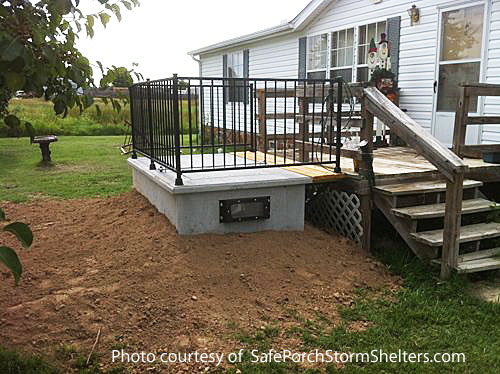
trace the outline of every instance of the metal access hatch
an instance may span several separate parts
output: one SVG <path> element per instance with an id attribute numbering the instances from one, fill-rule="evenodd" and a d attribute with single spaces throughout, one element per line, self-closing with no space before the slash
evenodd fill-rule
<path id="1" fill-rule="evenodd" d="M 223 200 L 220 201 L 220 223 L 228 223 L 252 221 L 264 220 L 270 218 L 270 196 L 263 197 L 258 197 L 237 199 Z"/>

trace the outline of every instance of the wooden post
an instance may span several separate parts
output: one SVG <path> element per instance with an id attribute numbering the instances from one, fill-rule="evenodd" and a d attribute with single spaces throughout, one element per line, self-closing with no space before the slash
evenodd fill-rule
<path id="1" fill-rule="evenodd" d="M 299 131 L 298 138 L 302 143 L 300 149 L 298 158 L 302 162 L 309 162 L 309 152 L 307 148 L 305 143 L 309 141 L 309 123 L 307 117 L 309 113 L 309 107 L 307 98 L 305 96 L 307 92 L 307 85 L 304 85 L 304 97 L 298 97 L 299 105 L 299 115 L 301 119 L 299 123 Z"/>
<path id="2" fill-rule="evenodd" d="M 372 215 L 372 198 L 371 194 L 364 194 L 359 196 L 360 200 L 360 208 L 362 216 L 362 220 L 363 232 L 361 246 L 363 250 L 367 253 L 371 251 L 371 237 Z"/>
<path id="3" fill-rule="evenodd" d="M 362 126 L 360 132 L 360 141 L 366 141 L 367 143 L 362 149 L 363 153 L 361 162 L 359 166 L 359 172 L 364 176 L 368 176 L 373 174 L 372 162 L 371 161 L 373 158 L 373 135 L 374 117 L 372 113 L 368 109 L 366 103 L 366 98 L 362 98 L 362 108 L 361 112 L 362 116 Z"/>
<path id="4" fill-rule="evenodd" d="M 466 121 L 468 116 L 470 97 L 467 92 L 465 87 L 460 87 L 460 94 L 458 102 L 457 107 L 455 118 L 454 130 L 453 139 L 453 147 L 452 149 L 455 154 L 463 159 L 464 153 L 463 148 L 465 144 L 466 133 L 467 125 Z"/>
<path id="5" fill-rule="evenodd" d="M 366 141 L 366 146 L 361 147 L 362 153 L 362 159 L 357 166 L 358 166 L 360 175 L 361 175 L 368 179 L 369 185 L 372 187 L 374 177 L 373 170 L 373 136 L 374 118 L 373 114 L 369 112 L 365 102 L 366 98 L 362 98 L 362 125 L 360 131 L 360 141 Z M 372 213 L 372 199 L 371 188 L 370 189 L 367 194 L 360 195 L 360 207 L 362 215 L 363 234 L 362 241 L 362 249 L 367 252 L 370 252 L 371 248 L 371 235 Z"/>
<path id="6" fill-rule="evenodd" d="M 266 103 L 266 94 L 264 90 L 260 89 L 257 94 L 258 98 L 259 131 L 258 142 L 258 151 L 266 152 L 267 148 L 265 144 L 266 138 L 266 110 L 267 112 Z"/>
<path id="7" fill-rule="evenodd" d="M 456 175 L 454 182 L 450 181 L 447 182 L 446 201 L 446 206 L 444 222 L 443 239 L 443 244 L 441 264 L 441 278 L 446 279 L 450 277 L 452 270 L 456 268 L 458 261 L 460 241 L 461 221 L 464 173 L 460 173 Z"/>

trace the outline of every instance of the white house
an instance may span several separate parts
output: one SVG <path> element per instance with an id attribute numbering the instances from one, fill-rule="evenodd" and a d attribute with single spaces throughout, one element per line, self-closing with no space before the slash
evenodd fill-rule
<path id="1" fill-rule="evenodd" d="M 400 105 L 415 120 L 447 145 L 451 143 L 453 122 L 457 99 L 456 89 L 459 83 L 464 81 L 492 83 L 500 83 L 500 0 L 314 0 L 290 22 L 271 28 L 195 50 L 188 53 L 200 61 L 200 76 L 205 77 L 302 78 L 325 78 L 342 75 L 347 81 L 356 82 L 367 80 L 367 52 L 371 38 L 379 40 L 381 33 L 386 33 L 391 45 L 392 70 L 396 75 L 401 90 Z M 500 143 L 500 129 L 493 125 L 468 127 L 467 143 Z M 479 114 L 489 115 L 500 114 L 500 98 L 491 97 L 473 102 L 474 108 Z M 413 23 L 409 11 L 414 4 L 420 18 Z"/>

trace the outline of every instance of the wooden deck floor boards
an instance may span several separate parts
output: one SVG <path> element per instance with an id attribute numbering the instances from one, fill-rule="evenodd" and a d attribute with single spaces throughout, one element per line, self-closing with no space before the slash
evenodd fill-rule
<path id="1" fill-rule="evenodd" d="M 432 176 L 437 173 L 437 169 L 423 157 L 417 154 L 416 150 L 406 147 L 388 147 L 375 150 L 373 163 L 374 173 L 377 179 L 393 178 L 397 177 L 408 178 Z M 341 161 L 342 174 L 332 172 L 335 165 L 324 165 L 288 166 L 284 168 L 302 175 L 310 176 L 314 182 L 323 182 L 334 181 L 350 177 L 355 178 L 360 176 L 354 169 L 353 160 L 342 156 Z M 480 159 L 475 159 L 465 158 L 464 161 L 469 167 L 469 173 L 481 173 L 485 172 L 496 175 L 500 181 L 500 165 L 487 163 Z M 264 153 L 257 151 L 257 162 L 263 162 L 265 157 Z M 270 164 L 274 164 L 274 154 L 267 155 L 266 162 Z M 246 157 L 248 160 L 255 161 L 255 153 L 247 152 Z M 285 164 L 285 158 L 276 155 L 276 163 Z M 311 160 L 318 160 L 318 153 L 311 153 Z M 246 153 L 238 151 L 237 155 L 244 158 Z M 292 164 L 293 160 L 287 158 L 286 163 Z M 323 158 L 328 159 L 330 155 L 325 154 Z"/>

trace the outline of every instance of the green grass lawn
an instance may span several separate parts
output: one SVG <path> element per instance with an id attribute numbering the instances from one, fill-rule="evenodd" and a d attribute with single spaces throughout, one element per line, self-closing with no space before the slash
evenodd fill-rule
<path id="1" fill-rule="evenodd" d="M 127 156 L 121 155 L 119 147 L 123 142 L 123 136 L 83 137 L 69 137 L 61 136 L 59 141 L 51 145 L 52 158 L 53 162 L 50 166 L 45 166 L 40 163 L 41 153 L 38 145 L 31 145 L 28 138 L 0 138 L 0 200 L 18 202 L 30 201 L 34 198 L 73 198 L 105 196 L 111 196 L 127 191 L 131 188 L 131 172 L 127 164 Z"/>

